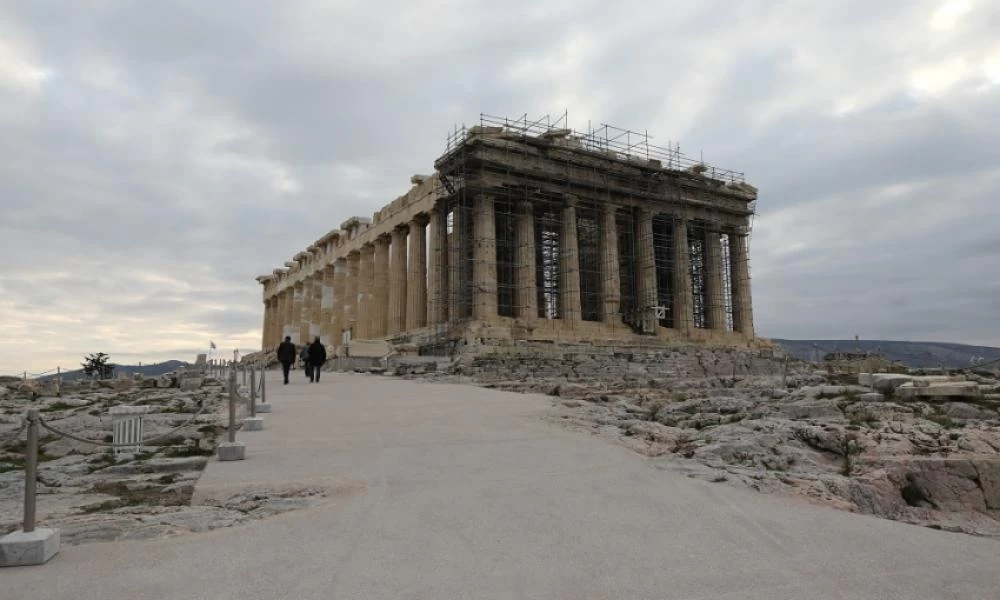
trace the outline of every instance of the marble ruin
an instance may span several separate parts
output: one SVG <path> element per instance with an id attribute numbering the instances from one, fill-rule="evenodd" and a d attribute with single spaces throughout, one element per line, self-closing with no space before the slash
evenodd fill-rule
<path id="1" fill-rule="evenodd" d="M 356 355 L 366 340 L 379 340 L 423 354 L 447 354 L 464 340 L 487 345 L 506 341 L 581 342 L 604 345 L 695 343 L 743 347 L 754 341 L 747 239 L 758 191 L 739 173 L 715 168 L 685 157 L 677 148 L 650 145 L 648 136 L 607 126 L 581 134 L 551 122 L 512 121 L 484 116 L 478 126 L 457 128 L 449 137 L 446 152 L 434 162 L 435 173 L 411 177 L 411 189 L 371 217 L 351 217 L 269 274 L 259 276 L 264 299 L 263 349 L 273 349 L 285 335 L 299 344 L 318 336 L 335 356 Z"/>

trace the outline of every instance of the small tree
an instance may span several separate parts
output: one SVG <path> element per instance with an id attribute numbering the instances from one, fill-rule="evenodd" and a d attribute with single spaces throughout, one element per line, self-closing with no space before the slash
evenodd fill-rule
<path id="1" fill-rule="evenodd" d="M 117 365 L 109 362 L 109 355 L 101 352 L 94 354 L 90 354 L 85 357 L 85 362 L 81 363 L 84 373 L 89 376 L 96 376 L 100 379 L 106 379 L 111 378 Z"/>

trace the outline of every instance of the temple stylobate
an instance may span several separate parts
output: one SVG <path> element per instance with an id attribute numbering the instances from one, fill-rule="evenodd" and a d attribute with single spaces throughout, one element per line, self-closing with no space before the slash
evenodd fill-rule
<path id="1" fill-rule="evenodd" d="M 430 175 L 413 175 L 410 190 L 368 218 L 351 217 L 258 281 L 263 285 L 264 310 L 263 348 L 274 348 L 285 335 L 300 344 L 317 336 L 336 355 L 347 355 L 366 340 L 381 340 L 427 354 L 444 354 L 458 342 L 575 341 L 603 344 L 694 342 L 739 346 L 754 340 L 747 240 L 758 191 L 739 174 L 686 158 L 676 147 L 654 147 L 647 136 L 606 126 L 582 134 L 552 123 L 513 121 L 483 116 L 478 126 L 456 129 Z"/>

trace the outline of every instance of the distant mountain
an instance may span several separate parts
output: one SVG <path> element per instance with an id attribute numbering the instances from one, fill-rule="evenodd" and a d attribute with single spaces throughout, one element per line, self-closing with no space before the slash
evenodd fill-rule
<path id="1" fill-rule="evenodd" d="M 836 351 L 849 352 L 857 352 L 859 347 L 861 352 L 878 352 L 890 361 L 898 361 L 910 367 L 918 368 L 937 367 L 953 368 L 968 367 L 975 361 L 993 361 L 1000 360 L 1000 348 L 952 343 L 932 342 L 916 342 L 881 340 L 863 340 L 859 342 L 852 340 L 797 340 L 771 339 L 782 347 L 792 356 L 805 360 L 812 360 L 815 346 L 821 361 L 825 354 Z M 994 363 L 988 367 L 995 370 L 1000 365 Z"/>
<path id="2" fill-rule="evenodd" d="M 174 371 L 181 367 L 188 365 L 189 363 L 177 360 L 172 360 L 164 362 L 145 365 L 120 365 L 115 368 L 113 378 L 116 378 L 123 374 L 130 379 L 136 372 L 146 377 L 154 377 Z M 64 381 L 69 381 L 89 378 L 84 373 L 82 369 L 78 370 L 61 373 Z M 54 378 L 56 375 L 49 375 L 38 379 L 42 381 Z"/>

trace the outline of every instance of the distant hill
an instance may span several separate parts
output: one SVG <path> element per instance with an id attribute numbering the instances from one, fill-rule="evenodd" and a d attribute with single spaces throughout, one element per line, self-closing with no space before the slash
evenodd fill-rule
<path id="1" fill-rule="evenodd" d="M 115 368 L 113 377 L 117 378 L 121 373 L 130 378 L 137 372 L 145 377 L 154 377 L 174 371 L 181 367 L 188 365 L 189 363 L 177 360 L 171 360 L 165 362 L 146 365 L 120 365 Z M 64 381 L 69 381 L 87 378 L 82 369 L 62 373 L 62 377 Z M 38 379 L 42 381 L 54 378 L 56 375 L 49 375 Z"/>
<path id="2" fill-rule="evenodd" d="M 771 339 L 782 347 L 792 356 L 805 360 L 812 360 L 814 347 L 818 348 L 819 360 L 828 352 L 841 351 L 857 351 L 859 345 L 862 352 L 878 352 L 889 360 L 898 361 L 910 367 L 919 368 L 936 367 L 955 368 L 971 366 L 973 359 L 985 361 L 1000 360 L 1000 348 L 952 343 L 932 342 L 916 342 L 881 340 L 863 340 L 859 342 L 852 340 L 797 340 Z M 997 368 L 997 363 L 989 368 Z"/>

